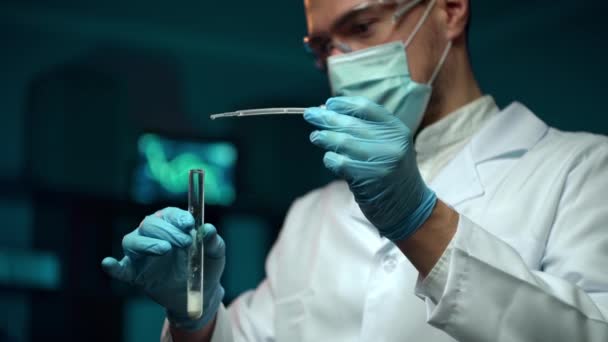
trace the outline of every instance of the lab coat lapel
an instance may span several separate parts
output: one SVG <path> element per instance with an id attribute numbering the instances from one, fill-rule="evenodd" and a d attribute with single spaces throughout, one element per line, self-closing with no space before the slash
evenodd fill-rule
<path id="1" fill-rule="evenodd" d="M 513 103 L 493 118 L 473 137 L 471 141 L 442 171 L 429 186 L 437 193 L 438 197 L 451 206 L 456 206 L 466 201 L 485 195 L 484 184 L 493 181 L 492 175 L 483 173 L 479 166 L 489 161 L 504 158 L 519 159 L 524 153 L 535 145 L 547 132 L 548 126 L 538 118 L 528 109 L 520 103 Z"/>
<path id="2" fill-rule="evenodd" d="M 475 162 L 471 150 L 471 145 L 467 144 L 463 150 L 446 166 L 430 184 L 430 188 L 434 190 L 439 198 L 450 206 L 455 206 L 464 201 L 480 196 L 484 194 L 484 190 L 481 184 L 479 176 L 477 172 Z"/>
<path id="3" fill-rule="evenodd" d="M 508 107 L 498 115 L 471 140 L 471 152 L 476 165 L 499 158 L 513 158 L 518 155 L 522 155 L 529 150 L 545 135 L 548 130 L 548 126 L 528 109 L 522 104 L 515 102 Z"/>

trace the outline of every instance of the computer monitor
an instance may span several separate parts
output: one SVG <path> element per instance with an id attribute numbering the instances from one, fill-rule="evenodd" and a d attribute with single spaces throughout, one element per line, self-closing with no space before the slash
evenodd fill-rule
<path id="1" fill-rule="evenodd" d="M 222 141 L 198 141 L 191 139 L 179 139 L 171 138 L 152 133 L 147 133 L 138 138 L 138 160 L 133 175 L 131 187 L 132 198 L 138 203 L 147 204 L 170 201 L 182 201 L 187 198 L 188 182 L 188 174 L 190 169 L 203 169 L 205 173 L 205 204 L 227 206 L 233 203 L 236 197 L 235 180 L 235 168 L 237 160 L 237 150 L 233 143 Z"/>

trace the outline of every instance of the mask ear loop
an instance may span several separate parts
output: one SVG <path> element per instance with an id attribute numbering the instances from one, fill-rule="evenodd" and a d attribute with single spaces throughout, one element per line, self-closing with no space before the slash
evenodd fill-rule
<path id="1" fill-rule="evenodd" d="M 405 43 L 405 47 L 407 48 L 413 40 L 417 33 L 419 32 L 429 15 L 437 0 L 431 0 L 428 5 L 423 15 L 415 27 L 412 33 Z M 451 49 L 452 45 L 452 40 L 447 45 L 443 52 L 438 64 L 433 73 L 427 85 L 432 85 L 437 77 L 444 64 Z M 414 0 L 414 1 L 406 5 L 398 10 L 393 17 L 393 23 L 396 23 L 399 17 L 400 17 L 415 6 L 419 4 L 423 0 Z"/>
<path id="2" fill-rule="evenodd" d="M 439 73 L 443 66 L 447 58 L 452 46 L 452 41 L 449 41 L 441 57 L 439 62 L 432 75 L 428 83 L 427 84 L 431 86 L 434 82 Z"/>
<path id="3" fill-rule="evenodd" d="M 430 14 L 432 9 L 434 6 L 436 2 L 436 0 L 431 0 L 426 9 L 423 15 L 417 24 L 412 33 L 405 43 L 404 44 L 406 48 L 409 46 L 413 39 L 419 31 L 426 20 Z M 419 2 L 415 2 L 416 5 Z M 406 8 L 408 7 L 410 6 L 406 6 Z M 406 12 L 402 12 L 402 14 L 404 13 Z"/>
<path id="4" fill-rule="evenodd" d="M 399 8 L 397 10 L 393 15 L 393 24 L 397 24 L 398 20 L 406 13 L 421 2 L 423 0 L 413 0 Z M 397 2 L 399 6 L 401 6 L 403 2 L 408 1 L 406 0 L 398 0 Z"/>

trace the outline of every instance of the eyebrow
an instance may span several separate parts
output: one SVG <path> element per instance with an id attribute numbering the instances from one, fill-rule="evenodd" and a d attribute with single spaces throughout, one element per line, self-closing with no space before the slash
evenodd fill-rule
<path id="1" fill-rule="evenodd" d="M 414 6 L 422 0 L 384 0 L 376 1 L 370 0 L 372 1 L 364 1 L 348 10 L 332 23 L 328 32 L 327 31 L 316 33 L 309 35 L 310 38 L 324 38 L 327 34 L 335 31 L 346 22 L 347 22 L 359 14 L 366 9 L 371 5 L 375 3 L 380 4 L 393 4 L 399 6 L 397 7 L 403 6 L 407 9 Z"/>
<path id="2" fill-rule="evenodd" d="M 321 32 L 311 34 L 308 36 L 312 39 L 317 38 L 323 38 L 328 34 L 332 32 L 336 31 L 336 29 L 343 25 L 357 15 L 367 8 L 368 8 L 369 2 L 367 1 L 359 4 L 346 11 L 346 12 L 338 17 L 330 26 L 329 30 Z"/>
<path id="3" fill-rule="evenodd" d="M 377 0 L 375 1 L 371 0 L 369 1 L 365 1 L 353 7 L 339 17 L 330 27 L 330 32 L 334 31 L 345 23 L 358 15 L 371 6 L 376 5 L 394 5 L 398 8 L 402 7 L 407 10 L 422 1 L 420 0 Z"/>
<path id="4" fill-rule="evenodd" d="M 347 11 L 346 13 L 342 14 L 339 18 L 334 21 L 330 27 L 330 32 L 334 31 L 345 23 L 347 22 L 358 15 L 363 11 L 369 7 L 370 3 L 368 2 L 364 2 L 360 4 L 355 6 Z"/>

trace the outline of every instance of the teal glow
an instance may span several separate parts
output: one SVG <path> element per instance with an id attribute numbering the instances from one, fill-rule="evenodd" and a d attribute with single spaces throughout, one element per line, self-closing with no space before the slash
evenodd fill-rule
<path id="1" fill-rule="evenodd" d="M 0 284 L 11 286 L 35 288 L 51 290 L 59 288 L 61 280 L 61 267 L 59 259 L 53 253 L 34 252 L 10 249 L 0 249 Z"/>
<path id="2" fill-rule="evenodd" d="M 192 169 L 203 169 L 205 173 L 205 202 L 212 204 L 229 205 L 235 200 L 235 192 L 233 186 L 226 186 L 225 177 L 221 172 L 228 167 L 233 166 L 237 158 L 237 152 L 233 145 L 226 143 L 214 143 L 209 145 L 205 152 L 206 161 L 202 159 L 200 154 L 192 152 L 185 152 L 178 154 L 171 159 L 167 155 L 167 149 L 161 137 L 153 134 L 145 134 L 139 140 L 139 149 L 145 157 L 149 174 L 166 191 L 174 194 L 185 193 L 188 189 L 188 172 Z M 192 151 L 200 145 L 192 144 Z"/>
<path id="3" fill-rule="evenodd" d="M 158 340 L 160 329 L 150 329 L 151 322 L 158 324 L 162 323 L 165 317 L 165 312 L 163 308 L 147 298 L 143 297 L 139 297 L 128 300 L 124 305 L 123 324 L 124 333 L 123 341 L 128 342 L 141 342 Z"/>

